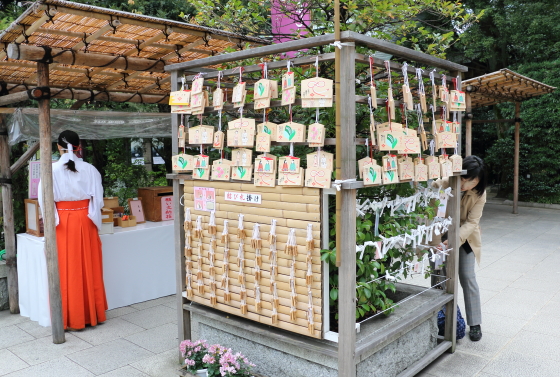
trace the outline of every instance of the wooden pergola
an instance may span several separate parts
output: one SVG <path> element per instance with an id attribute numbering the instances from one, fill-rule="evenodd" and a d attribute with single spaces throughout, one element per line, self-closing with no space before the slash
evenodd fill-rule
<path id="1" fill-rule="evenodd" d="M 5 120 L 0 117 L 0 183 L 2 187 L 4 225 L 10 313 L 19 313 L 17 271 L 11 178 L 40 147 L 41 156 L 50 156 L 52 152 L 52 139 L 50 121 L 50 99 L 57 98 L 77 100 L 71 108 L 76 109 L 88 101 L 103 101 L 149 103 L 167 103 L 171 87 L 170 82 L 171 74 L 164 70 L 166 65 L 217 55 L 228 49 L 241 49 L 269 44 L 264 40 L 189 24 L 59 0 L 42 0 L 36 2 L 0 34 L 0 107 L 35 98 L 39 104 L 40 143 L 31 146 L 17 163 L 10 165 L 10 150 Z M 65 342 L 62 315 L 57 254 L 51 160 L 43 158 L 40 162 L 44 203 L 45 245 L 49 282 L 53 343 Z M 214 66 L 189 72 L 213 72 Z"/>
<path id="2" fill-rule="evenodd" d="M 520 138 L 520 122 L 521 124 L 520 112 L 521 102 L 535 97 L 553 92 L 556 88 L 537 81 L 507 69 L 502 69 L 495 72 L 463 81 L 463 86 L 466 92 L 466 136 L 465 151 L 467 156 L 472 155 L 472 123 L 515 123 L 514 179 L 513 208 L 513 214 L 518 214 L 519 180 L 519 160 Z M 515 119 L 482 120 L 473 120 L 472 109 L 478 107 L 489 106 L 505 102 L 515 102 Z"/>

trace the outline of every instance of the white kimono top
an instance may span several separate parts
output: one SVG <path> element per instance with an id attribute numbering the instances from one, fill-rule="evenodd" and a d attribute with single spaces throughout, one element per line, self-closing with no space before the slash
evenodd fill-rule
<path id="1" fill-rule="evenodd" d="M 69 160 L 70 154 L 66 153 L 61 156 L 59 160 L 52 165 L 54 202 L 67 201 L 76 201 L 89 199 L 88 216 L 99 229 L 101 228 L 101 209 L 103 206 L 103 190 L 101 176 L 97 169 L 92 165 L 75 156 L 74 161 L 77 172 L 73 172 L 67 169 L 65 165 Z M 39 204 L 43 213 L 43 200 L 40 180 L 38 188 L 38 196 Z M 55 210 L 56 225 L 60 224 L 57 211 Z"/>

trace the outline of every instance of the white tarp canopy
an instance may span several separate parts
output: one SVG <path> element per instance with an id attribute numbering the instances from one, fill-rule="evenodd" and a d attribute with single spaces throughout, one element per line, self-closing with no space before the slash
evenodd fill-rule
<path id="1" fill-rule="evenodd" d="M 117 138 L 146 138 L 171 137 L 171 116 L 167 113 L 151 113 L 71 110 L 61 110 L 51 109 L 52 140 L 55 141 L 63 130 L 71 130 L 77 132 L 81 139 L 88 140 L 97 140 Z M 19 108 L 14 110 L 12 114 L 7 114 L 7 121 L 9 133 L 9 144 L 13 145 L 22 141 L 39 141 L 39 131 L 38 110 L 31 108 Z"/>

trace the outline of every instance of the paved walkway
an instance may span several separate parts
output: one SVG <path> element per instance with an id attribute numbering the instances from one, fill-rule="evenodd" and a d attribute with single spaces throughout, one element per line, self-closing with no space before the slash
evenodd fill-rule
<path id="1" fill-rule="evenodd" d="M 66 332 L 66 343 L 57 346 L 52 343 L 51 328 L 44 328 L 27 318 L 16 315 L 10 315 L 8 310 L 0 312 L 0 376 L 19 377 L 87 377 L 92 376 L 115 377 L 174 377 L 178 368 L 177 337 L 177 315 L 175 295 L 162 298 L 108 311 L 106 322 L 94 328 L 89 327 L 81 331 Z"/>
<path id="2" fill-rule="evenodd" d="M 519 207 L 519 215 L 513 215 L 511 206 L 486 204 L 482 220 L 482 232 L 483 248 L 481 264 L 477 269 L 477 278 L 481 291 L 483 321 L 482 325 L 483 337 L 479 342 L 471 342 L 467 336 L 458 342 L 457 352 L 453 354 L 444 354 L 418 375 L 424 377 L 468 377 L 472 376 L 483 377 L 501 376 L 506 377 L 560 377 L 560 212 L 555 210 Z M 458 300 L 462 313 L 465 313 L 462 291 Z"/>
<path id="3" fill-rule="evenodd" d="M 554 210 L 519 207 L 520 215 L 512 215 L 510 206 L 487 204 L 482 221 L 483 248 L 482 263 L 477 272 L 481 292 L 483 317 L 483 339 L 479 342 L 471 342 L 468 337 L 460 341 L 455 354 L 445 354 L 422 372 L 420 376 L 456 377 L 467 376 L 560 377 L 560 211 Z M 175 377 L 177 356 L 176 306 L 174 296 L 163 298 L 109 311 L 107 322 L 97 327 L 66 334 L 66 344 L 53 345 L 49 328 L 44 328 L 24 317 L 11 315 L 6 311 L 0 312 L 0 376 L 19 377 L 81 377 L 92 376 L 115 377 Z M 461 291 L 459 301 L 463 314 L 464 306 Z"/>

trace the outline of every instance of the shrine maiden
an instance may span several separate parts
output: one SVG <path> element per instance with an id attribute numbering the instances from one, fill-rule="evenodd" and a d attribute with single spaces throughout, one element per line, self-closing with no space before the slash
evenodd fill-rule
<path id="1" fill-rule="evenodd" d="M 103 191 L 100 174 L 95 167 L 74 155 L 74 151 L 79 148 L 80 140 L 78 134 L 67 130 L 59 134 L 58 147 L 62 157 L 52 166 L 53 174 L 53 190 L 56 209 L 55 214 L 58 257 L 64 328 L 76 330 L 84 328 L 86 324 L 94 326 L 106 320 L 105 311 L 108 309 L 103 279 L 102 250 L 98 230 L 101 226 L 101 209 L 103 205 Z M 41 185 L 39 182 L 39 204 L 43 208 Z"/>
<path id="2" fill-rule="evenodd" d="M 468 156 L 463 160 L 462 169 L 467 171 L 466 175 L 461 176 L 460 228 L 459 235 L 461 246 L 459 252 L 459 280 L 463 289 L 467 321 L 470 328 L 469 336 L 472 341 L 477 341 L 481 339 L 481 305 L 479 289 L 475 274 L 475 260 L 480 264 L 481 252 L 481 233 L 479 225 L 486 199 L 486 181 L 485 166 L 483 160 L 476 156 Z M 432 183 L 436 187 L 447 188 L 449 184 L 448 177 Z M 432 243 L 436 244 L 440 242 L 440 236 L 434 236 Z M 448 241 L 443 241 L 446 246 Z"/>

